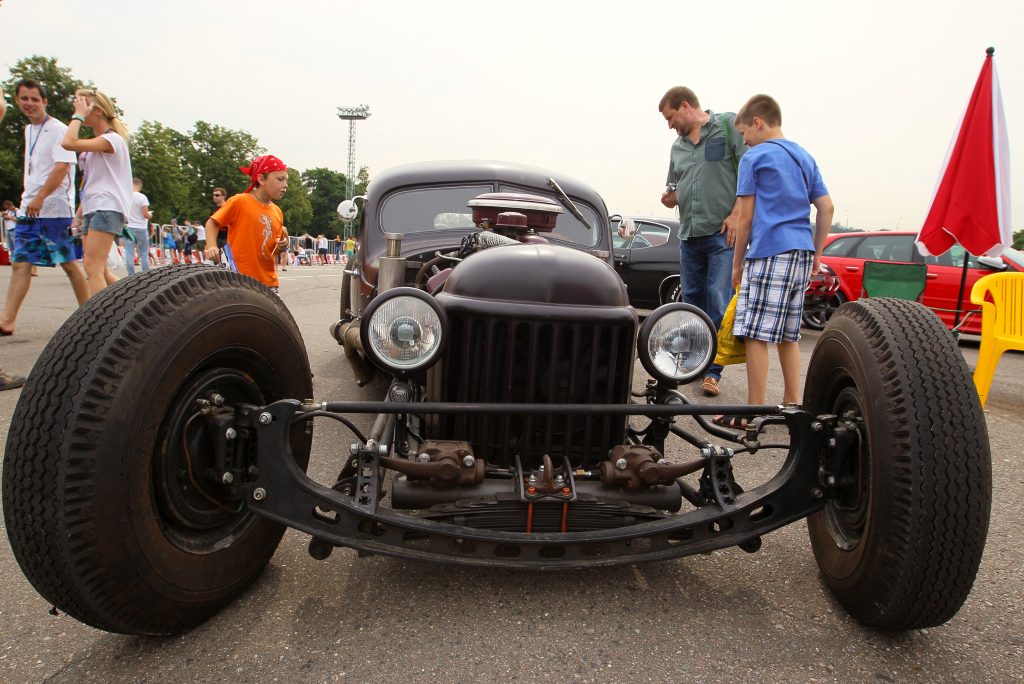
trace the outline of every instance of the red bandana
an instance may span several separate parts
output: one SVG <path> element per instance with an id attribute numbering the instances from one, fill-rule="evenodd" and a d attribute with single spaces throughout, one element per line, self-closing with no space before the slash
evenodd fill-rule
<path id="1" fill-rule="evenodd" d="M 250 192 L 255 186 L 257 176 L 277 171 L 286 171 L 287 167 L 281 160 L 272 155 L 265 155 L 254 159 L 249 167 L 239 167 L 241 172 L 251 177 L 251 181 L 249 186 L 245 192 Z"/>

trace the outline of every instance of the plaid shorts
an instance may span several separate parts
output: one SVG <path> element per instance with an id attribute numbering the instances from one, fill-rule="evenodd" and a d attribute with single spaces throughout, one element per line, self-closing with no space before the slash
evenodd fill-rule
<path id="1" fill-rule="evenodd" d="M 800 330 L 804 299 L 812 269 L 814 253 L 806 250 L 794 250 L 765 258 L 746 259 L 742 279 L 739 290 L 733 334 L 770 343 L 793 342 L 800 340 Z"/>
<path id="2" fill-rule="evenodd" d="M 71 218 L 51 218 L 19 219 L 13 230 L 13 244 L 12 263 L 28 263 L 38 266 L 52 267 L 59 264 L 70 262 L 75 259 L 72 236 L 70 231 Z"/>

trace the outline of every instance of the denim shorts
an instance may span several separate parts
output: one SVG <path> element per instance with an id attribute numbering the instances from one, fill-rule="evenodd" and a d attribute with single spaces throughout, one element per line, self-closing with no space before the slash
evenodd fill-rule
<path id="1" fill-rule="evenodd" d="M 125 219 L 123 214 L 119 212 L 110 210 L 100 210 L 87 214 L 83 217 L 82 232 L 86 233 L 90 230 L 95 230 L 101 232 L 105 232 L 120 236 L 125 225 Z"/>
<path id="2" fill-rule="evenodd" d="M 73 239 L 70 232 L 71 218 L 51 218 L 19 219 L 10 235 L 13 243 L 12 263 L 28 263 L 39 266 L 51 267 L 58 264 L 70 262 L 75 259 Z"/>

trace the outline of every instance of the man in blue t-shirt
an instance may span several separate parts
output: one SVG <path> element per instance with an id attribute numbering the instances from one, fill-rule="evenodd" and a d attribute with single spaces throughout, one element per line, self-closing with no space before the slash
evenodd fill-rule
<path id="1" fill-rule="evenodd" d="M 802 147 L 784 138 L 781 128 L 781 110 L 776 101 L 768 95 L 754 95 L 736 115 L 735 126 L 751 149 L 739 160 L 737 188 L 737 206 L 739 217 L 733 263 L 732 281 L 739 291 L 733 335 L 745 338 L 749 404 L 765 404 L 768 367 L 768 344 L 776 344 L 784 378 L 783 404 L 798 404 L 800 400 L 799 376 L 800 372 L 799 339 L 804 297 L 810 276 L 819 269 L 821 252 L 832 222 L 834 208 L 815 161 Z M 741 416 L 720 416 L 715 421 L 728 427 L 743 428 L 747 420 Z M 811 204 L 816 208 L 815 228 L 812 233 L 809 217 Z"/>

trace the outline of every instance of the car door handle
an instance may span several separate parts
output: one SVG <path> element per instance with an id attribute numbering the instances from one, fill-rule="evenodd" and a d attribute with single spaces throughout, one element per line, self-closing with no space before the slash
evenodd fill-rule
<path id="1" fill-rule="evenodd" d="M 857 266 L 846 266 L 845 269 L 848 273 L 849 272 L 853 273 L 859 271 L 859 267 Z"/>
<path id="2" fill-rule="evenodd" d="M 938 277 L 938 274 L 934 273 L 927 273 L 926 276 L 927 279 L 934 279 Z"/>

